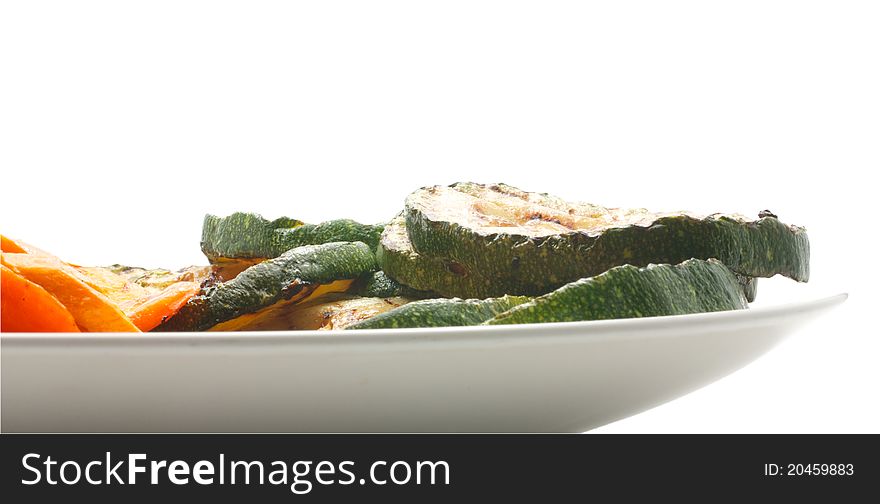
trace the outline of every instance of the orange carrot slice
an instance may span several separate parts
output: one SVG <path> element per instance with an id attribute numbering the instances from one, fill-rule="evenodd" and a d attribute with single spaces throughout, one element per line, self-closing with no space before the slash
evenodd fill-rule
<path id="1" fill-rule="evenodd" d="M 73 316 L 77 324 L 82 330 L 98 332 L 139 332 L 138 328 L 131 321 L 116 305 L 105 296 L 87 284 L 81 274 L 73 267 L 51 256 L 17 253 L 3 253 L 0 257 L 0 262 L 26 279 L 40 285 L 62 303 Z"/>
<path id="2" fill-rule="evenodd" d="M 10 238 L 6 236 L 0 235 L 0 251 L 12 253 L 27 253 L 47 255 L 52 255 L 40 249 L 15 239 Z"/>
<path id="3" fill-rule="evenodd" d="M 0 263 L 0 331 L 5 332 L 80 332 L 72 315 L 59 301 L 43 288 L 19 275 Z"/>
<path id="4" fill-rule="evenodd" d="M 132 306 L 126 313 L 134 324 L 142 331 L 148 331 L 156 327 L 167 318 L 175 314 L 186 302 L 200 292 L 200 284 L 196 282 L 177 282 L 167 287 L 159 293 Z"/>
<path id="5" fill-rule="evenodd" d="M 27 253 L 27 250 L 19 243 L 14 240 L 3 235 L 0 235 L 0 249 L 2 252 L 21 253 Z"/>

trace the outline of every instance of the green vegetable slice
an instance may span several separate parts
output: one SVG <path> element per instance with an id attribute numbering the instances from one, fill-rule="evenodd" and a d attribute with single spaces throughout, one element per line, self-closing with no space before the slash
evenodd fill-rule
<path id="1" fill-rule="evenodd" d="M 409 239 L 404 219 L 402 215 L 392 220 L 383 231 L 377 253 L 377 259 L 380 266 L 387 275 L 400 283 L 421 291 L 432 291 L 445 296 L 455 297 L 459 293 L 466 298 L 491 298 L 499 290 L 490 278 L 485 278 L 476 272 L 466 272 L 464 266 L 452 260 L 424 255 L 415 252 Z"/>
<path id="2" fill-rule="evenodd" d="M 415 301 L 347 327 L 351 329 L 407 328 L 420 327 L 437 327 L 477 325 L 519 304 L 526 302 L 530 298 L 519 296 L 505 296 L 498 298 L 492 298 L 483 300 L 473 299 L 431 299 Z"/>
<path id="3" fill-rule="evenodd" d="M 426 281 L 417 288 L 460 297 L 508 294 L 542 294 L 571 281 L 596 275 L 621 264 L 644 266 L 651 263 L 676 264 L 691 258 L 717 258 L 735 272 L 747 277 L 768 277 L 781 274 L 799 281 L 807 281 L 809 276 L 809 242 L 804 228 L 783 224 L 771 212 L 761 212 L 757 220 L 752 221 L 740 216 L 713 215 L 702 217 L 681 212 L 660 214 L 641 209 L 619 209 L 566 201 L 543 193 L 530 193 L 504 184 L 486 185 L 471 183 L 458 183 L 451 186 L 426 187 L 413 193 L 406 199 L 405 226 L 411 250 L 421 256 L 452 264 L 461 279 L 454 281 Z M 405 272 L 396 270 L 391 275 L 406 284 Z M 490 286 L 481 285 L 488 279 Z"/>
<path id="4" fill-rule="evenodd" d="M 755 301 L 757 293 L 757 288 L 758 278 L 750 277 L 738 274 L 734 274 L 738 282 L 743 290 L 743 292 L 748 302 L 752 303 L 751 302 Z"/>
<path id="5" fill-rule="evenodd" d="M 438 297 L 430 292 L 416 290 L 406 285 L 401 284 L 390 277 L 382 270 L 363 274 L 352 286 L 349 292 L 354 295 L 365 297 L 378 298 L 401 297 L 412 299 L 422 299 Z"/>
<path id="6" fill-rule="evenodd" d="M 293 305 L 287 305 L 259 312 L 260 316 L 250 317 L 236 324 L 236 330 L 247 331 L 280 330 L 321 330 L 344 329 L 352 325 L 405 304 L 410 300 L 400 297 L 391 297 L 387 298 L 354 296 L 350 294 L 337 292 L 322 295 Z"/>
<path id="7" fill-rule="evenodd" d="M 743 290 L 737 279 L 723 263 L 713 259 L 707 260 L 691 259 L 676 265 L 651 265 L 641 268 L 630 265 L 615 267 L 602 274 L 570 283 L 552 292 L 512 308 L 485 323 L 490 325 L 594 320 L 660 316 L 743 309 L 748 307 Z"/>
<path id="8" fill-rule="evenodd" d="M 325 244 L 305 246 L 292 249 L 275 258 L 259 263 L 245 270 L 232 280 L 209 287 L 200 295 L 193 298 L 170 319 L 155 329 L 161 331 L 198 331 L 213 328 L 219 330 L 236 330 L 244 325 L 251 323 L 253 318 L 267 316 L 266 309 L 278 309 L 325 293 L 343 291 L 349 288 L 354 279 L 376 268 L 375 258 L 369 246 L 361 242 L 334 242 Z"/>
<path id="9" fill-rule="evenodd" d="M 316 224 L 306 224 L 298 220 L 284 217 L 270 221 L 257 214 L 238 212 L 222 218 L 210 214 L 205 216 L 202 230 L 201 249 L 218 271 L 222 279 L 229 280 L 246 268 L 270 258 L 277 257 L 288 250 L 296 247 L 334 242 L 351 242 L 360 241 L 375 249 L 384 225 L 374 225 L 362 224 L 349 219 L 339 219 Z"/>

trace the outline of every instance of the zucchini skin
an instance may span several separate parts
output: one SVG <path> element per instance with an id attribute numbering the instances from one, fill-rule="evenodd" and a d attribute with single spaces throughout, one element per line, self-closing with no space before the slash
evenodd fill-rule
<path id="1" fill-rule="evenodd" d="M 337 280 L 354 279 L 365 273 L 376 269 L 375 257 L 369 246 L 361 242 L 334 242 L 325 244 L 304 246 L 292 249 L 275 258 L 257 264 L 247 269 L 231 280 L 207 288 L 200 295 L 193 298 L 172 317 L 154 330 L 160 331 L 201 331 L 244 314 L 253 312 L 291 298 L 310 285 L 326 284 Z"/>
<path id="2" fill-rule="evenodd" d="M 295 228 L 305 224 L 301 221 L 284 217 L 270 221 L 257 214 L 241 212 L 237 212 L 225 217 L 221 217 L 209 214 L 204 217 L 200 244 L 202 252 L 211 260 L 219 258 L 268 258 L 263 251 L 267 245 L 273 244 L 275 230 Z"/>
<path id="3" fill-rule="evenodd" d="M 404 217 L 400 214 L 388 224 L 382 234 L 376 253 L 378 264 L 387 275 L 398 282 L 420 291 L 429 291 L 450 297 L 477 298 L 486 298 L 504 295 L 491 281 L 475 273 L 463 274 L 464 268 L 453 261 L 419 254 L 413 249 L 409 239 Z"/>
<path id="4" fill-rule="evenodd" d="M 284 330 L 294 329 L 301 330 L 340 330 L 405 304 L 411 300 L 400 297 L 383 298 L 369 297 L 359 297 L 348 294 L 337 293 L 323 296 L 297 307 L 288 314 L 288 320 L 295 322 L 291 327 L 279 327 L 273 329 Z"/>
<path id="5" fill-rule="evenodd" d="M 618 266 L 594 277 L 586 278 L 568 284 L 552 292 L 515 307 L 487 321 L 487 325 L 557 322 L 662 316 L 743 309 L 748 307 L 744 292 L 736 277 L 722 262 L 712 259 L 708 260 L 690 259 L 674 266 L 669 264 L 653 265 L 642 268 L 630 265 Z"/>
<path id="6" fill-rule="evenodd" d="M 272 253 L 278 255 L 292 248 L 307 245 L 344 241 L 351 242 L 362 242 L 368 245 L 371 250 L 375 250 L 385 224 L 362 224 L 350 219 L 338 219 L 315 224 L 306 224 L 294 228 L 280 229 L 275 231 Z"/>
<path id="7" fill-rule="evenodd" d="M 372 298 L 382 298 L 401 297 L 409 299 L 425 299 L 439 297 L 430 292 L 416 290 L 406 285 L 401 284 L 390 277 L 383 271 L 379 270 L 362 275 L 352 286 L 348 292 L 357 296 Z"/>
<path id="8" fill-rule="evenodd" d="M 203 223 L 201 243 L 202 252 L 213 262 L 223 258 L 265 259 L 279 256 L 288 250 L 301 246 L 335 242 L 363 242 L 375 249 L 384 225 L 374 225 L 362 224 L 349 219 L 341 219 L 328 221 L 317 224 L 305 224 L 300 221 L 284 217 L 270 221 L 256 214 L 238 212 L 222 218 L 212 215 L 206 215 Z"/>
<path id="9" fill-rule="evenodd" d="M 734 274 L 743 290 L 745 296 L 748 302 L 750 303 L 755 301 L 757 293 L 757 289 L 758 279 L 754 277 L 743 276 L 739 274 Z"/>
<path id="10" fill-rule="evenodd" d="M 414 328 L 421 327 L 440 327 L 477 325 L 530 299 L 522 296 L 504 296 L 499 298 L 483 299 L 473 299 L 445 298 L 414 301 L 350 326 L 346 329 Z"/>
<path id="11" fill-rule="evenodd" d="M 809 240 L 804 228 L 784 224 L 770 213 L 751 222 L 728 216 L 714 215 L 703 218 L 681 215 L 659 217 L 648 226 L 632 225 L 591 233 L 581 231 L 537 237 L 500 233 L 484 234 L 456 223 L 431 219 L 412 202 L 419 199 L 411 195 L 406 199 L 405 226 L 414 252 L 456 263 L 464 275 L 491 280 L 491 286 L 477 293 L 464 282 L 454 285 L 439 284 L 434 290 L 446 296 L 470 297 L 476 295 L 497 296 L 503 294 L 540 295 L 574 280 L 597 275 L 611 268 L 625 264 L 642 267 L 652 263 L 676 264 L 691 258 L 705 259 L 718 258 L 734 272 L 751 277 L 769 277 L 779 274 L 804 282 L 809 279 Z"/>

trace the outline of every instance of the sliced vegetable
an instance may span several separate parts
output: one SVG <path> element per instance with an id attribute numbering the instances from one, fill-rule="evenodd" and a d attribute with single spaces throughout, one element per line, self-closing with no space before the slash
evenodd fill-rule
<path id="1" fill-rule="evenodd" d="M 226 321 L 221 322 L 209 328 L 208 331 L 240 331 L 255 328 L 267 328 L 279 323 L 278 320 L 284 320 L 289 313 L 301 305 L 330 294 L 346 292 L 352 284 L 354 280 L 338 280 L 323 284 L 312 284 L 306 286 L 288 299 L 282 299 L 268 306 L 261 308 L 254 312 L 245 313 Z"/>
<path id="2" fill-rule="evenodd" d="M 82 330 L 94 332 L 140 332 L 137 328 L 119 308 L 115 303 L 89 285 L 86 278 L 75 268 L 52 256 L 16 253 L 2 253 L 2 264 L 6 266 L 28 280 L 41 286 L 65 306 L 73 316 L 76 323 Z"/>
<path id="3" fill-rule="evenodd" d="M 108 268 L 71 266 L 75 269 L 86 284 L 102 294 L 123 310 L 143 300 L 158 294 L 161 289 L 148 289 L 131 281 Z"/>
<path id="4" fill-rule="evenodd" d="M 148 331 L 154 328 L 167 319 L 171 318 L 184 305 L 201 290 L 200 283 L 194 282 L 176 282 L 168 286 L 158 294 L 140 301 L 125 311 L 132 322 L 142 331 Z"/>
<path id="5" fill-rule="evenodd" d="M 599 275 L 570 283 L 550 293 L 515 307 L 485 322 L 490 325 L 592 320 L 659 316 L 742 309 L 748 306 L 742 289 L 736 278 L 724 264 L 714 259 L 707 260 L 691 259 L 677 265 L 651 265 L 641 268 L 630 265 L 619 266 Z"/>
<path id="6" fill-rule="evenodd" d="M 30 253 L 46 255 L 52 255 L 38 248 L 17 240 L 8 237 L 0 234 L 0 251 L 10 253 Z"/>
<path id="7" fill-rule="evenodd" d="M 175 272 L 162 269 L 149 270 L 118 265 L 114 265 L 107 267 L 90 267 L 74 266 L 83 276 L 89 285 L 109 298 L 127 313 L 134 306 L 156 297 L 165 290 L 177 284 L 184 284 L 179 289 L 192 290 L 192 284 L 199 285 L 210 278 L 211 270 L 209 266 L 194 266 Z"/>
<path id="8" fill-rule="evenodd" d="M 39 285 L 28 280 L 0 263 L 0 323 L 0 331 L 5 332 L 80 332 L 72 315 L 57 299 Z"/>
<path id="9" fill-rule="evenodd" d="M 541 294 L 576 279 L 593 276 L 623 264 L 645 266 L 650 263 L 678 263 L 690 258 L 717 258 L 735 272 L 749 277 L 767 277 L 780 274 L 806 282 L 809 276 L 809 242 L 804 228 L 783 224 L 771 212 L 761 212 L 757 220 L 752 221 L 740 216 L 713 215 L 702 217 L 681 212 L 660 214 L 641 209 L 615 209 L 584 203 L 569 202 L 547 194 L 526 192 L 503 184 L 490 185 L 459 183 L 451 186 L 432 186 L 413 192 L 406 200 L 406 229 L 414 251 L 422 255 L 452 261 L 462 276 L 492 279 L 488 294 Z M 474 294 L 463 281 L 450 286 L 438 281 L 438 289 L 427 285 L 418 288 L 438 291 L 444 295 L 469 296 Z"/>
<path id="10" fill-rule="evenodd" d="M 407 303 L 407 299 L 398 297 L 384 298 L 354 296 L 344 293 L 330 293 L 313 298 L 295 305 L 272 310 L 260 317 L 255 317 L 237 325 L 236 330 L 254 331 L 259 330 L 319 330 L 344 329 L 351 325 Z"/>
<path id="11" fill-rule="evenodd" d="M 210 260 L 214 277 L 219 281 L 228 281 L 233 279 L 243 271 L 252 266 L 267 260 L 267 258 L 243 258 L 239 259 L 229 258 L 218 258 Z"/>
<path id="12" fill-rule="evenodd" d="M 758 278 L 752 277 L 736 274 L 735 275 L 736 279 L 741 286 L 744 294 L 748 302 L 752 302 L 756 300 Z"/>
<path id="13" fill-rule="evenodd" d="M 201 246 L 203 252 L 209 259 L 224 258 L 269 258 L 268 249 L 274 249 L 276 230 L 295 228 L 304 225 L 302 221 L 283 217 L 270 221 L 257 214 L 240 212 L 236 212 L 226 217 L 220 217 L 209 214 L 205 216 L 202 229 Z"/>
<path id="14" fill-rule="evenodd" d="M 270 222 L 257 214 L 239 212 L 223 218 L 208 214 L 204 220 L 201 243 L 202 251 L 217 268 L 218 272 L 223 280 L 229 280 L 245 269 L 264 260 L 276 257 L 289 250 L 300 246 L 345 241 L 362 241 L 374 249 L 377 244 L 383 225 L 366 225 L 347 219 L 329 221 L 318 224 L 305 224 L 300 221 L 284 217 Z"/>
<path id="15" fill-rule="evenodd" d="M 429 292 L 417 290 L 402 284 L 389 277 L 385 272 L 380 270 L 362 275 L 351 287 L 350 292 L 355 295 L 365 297 L 379 298 L 402 297 L 410 299 L 421 299 L 438 297 Z"/>
<path id="16" fill-rule="evenodd" d="M 376 255 L 379 265 L 388 276 L 400 283 L 421 291 L 431 291 L 451 296 L 461 292 L 463 297 L 478 298 L 490 297 L 499 290 L 490 279 L 482 277 L 478 272 L 467 272 L 463 266 L 454 261 L 442 258 L 427 256 L 415 252 L 409 239 L 404 219 L 402 215 L 392 220 L 383 231 Z"/>
<path id="17" fill-rule="evenodd" d="M 301 327 L 318 329 L 322 330 L 345 329 L 357 323 L 364 321 L 408 303 L 410 299 L 399 297 L 350 297 L 343 294 L 336 300 L 326 298 L 320 302 L 296 311 L 296 320 L 300 321 Z M 314 328 L 314 323 L 320 321 L 320 325 Z"/>
<path id="18" fill-rule="evenodd" d="M 448 299 L 432 299 L 415 301 L 349 326 L 349 329 L 408 328 L 419 327 L 436 327 L 477 325 L 531 299 L 521 296 L 504 296 L 499 298 L 492 298 L 483 300 L 473 299 L 465 300 L 456 298 Z"/>
<path id="19" fill-rule="evenodd" d="M 274 248 L 269 250 L 270 257 L 274 257 L 292 248 L 304 245 L 319 244 L 340 241 L 358 241 L 367 244 L 371 250 L 375 249 L 385 224 L 362 224 L 350 219 L 338 219 L 315 224 L 307 224 L 294 228 L 276 230 Z"/>
<path id="20" fill-rule="evenodd" d="M 255 265 L 245 270 L 234 279 L 208 288 L 200 295 L 194 297 L 171 318 L 155 329 L 162 331 L 195 331 L 209 329 L 221 323 L 245 316 L 253 317 L 255 313 L 277 304 L 291 304 L 300 302 L 316 293 L 321 286 L 334 290 L 346 290 L 355 278 L 376 268 L 375 258 L 370 248 L 362 242 L 335 242 L 325 244 L 299 247 L 288 251 L 278 257 Z M 228 326 L 223 330 L 235 330 L 233 326 Z"/>
<path id="21" fill-rule="evenodd" d="M 13 253 L 27 253 L 27 251 L 22 245 L 15 241 L 3 235 L 0 235 L 0 249 L 2 252 Z"/>
<path id="22" fill-rule="evenodd" d="M 148 269 L 115 264 L 110 266 L 102 268 L 108 270 L 121 276 L 131 283 L 134 283 L 146 288 L 163 289 L 168 287 L 178 282 L 192 282 L 201 283 L 210 279 L 212 275 L 212 271 L 210 266 L 190 266 L 176 271 L 172 271 L 165 269 Z"/>

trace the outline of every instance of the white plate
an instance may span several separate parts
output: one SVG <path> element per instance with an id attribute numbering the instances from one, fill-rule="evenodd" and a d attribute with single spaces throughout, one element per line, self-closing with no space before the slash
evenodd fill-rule
<path id="1" fill-rule="evenodd" d="M 811 301 L 739 311 L 650 318 L 510 326 L 317 332 L 161 334 L 2 335 L 2 431 L 255 432 L 417 432 L 584 431 L 651 408 L 717 380 L 765 353 L 803 323 L 846 300 L 846 293 Z"/>

